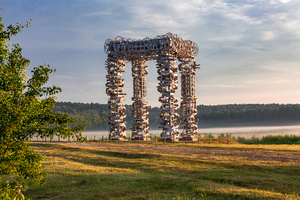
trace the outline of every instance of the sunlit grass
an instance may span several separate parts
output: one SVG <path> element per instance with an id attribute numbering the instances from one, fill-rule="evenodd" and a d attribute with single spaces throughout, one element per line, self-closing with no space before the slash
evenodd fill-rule
<path id="1" fill-rule="evenodd" d="M 45 156 L 44 167 L 48 175 L 46 186 L 31 188 L 26 192 L 27 196 L 36 199 L 197 199 L 201 198 L 208 199 L 300 199 L 300 145 L 254 145 L 232 144 L 179 144 L 111 142 L 99 143 L 37 143 L 30 143 L 34 150 Z"/>

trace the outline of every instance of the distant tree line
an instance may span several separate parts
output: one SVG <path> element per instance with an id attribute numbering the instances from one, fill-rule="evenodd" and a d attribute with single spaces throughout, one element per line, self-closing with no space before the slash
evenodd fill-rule
<path id="1" fill-rule="evenodd" d="M 300 104 L 231 104 L 227 105 L 198 105 L 197 107 L 198 113 L 195 118 L 199 120 L 199 127 L 209 125 L 213 126 L 220 125 L 238 125 L 250 123 L 254 124 L 271 123 L 294 123 L 298 121 L 300 122 Z M 77 123 L 86 125 L 87 130 L 108 130 L 108 109 L 107 104 L 91 103 L 87 104 L 83 103 L 57 102 L 55 108 L 52 109 L 58 113 L 67 113 L 72 117 L 77 118 Z M 160 108 L 156 107 L 149 107 L 149 121 L 151 129 L 157 129 L 160 123 Z M 125 105 L 127 117 L 126 118 L 127 126 L 130 127 L 133 121 L 132 112 L 132 105 Z"/>
<path id="2" fill-rule="evenodd" d="M 213 123 L 222 125 L 231 124 L 249 123 L 256 124 L 272 124 L 276 123 L 283 124 L 291 123 L 289 124 L 300 122 L 300 104 L 290 104 L 286 105 L 278 104 L 266 104 L 268 105 L 260 104 L 242 104 L 238 105 L 231 105 L 213 106 L 211 107 L 212 111 L 207 111 L 201 112 L 202 109 L 207 110 L 207 106 L 198 106 L 198 115 L 195 117 L 203 123 Z"/>

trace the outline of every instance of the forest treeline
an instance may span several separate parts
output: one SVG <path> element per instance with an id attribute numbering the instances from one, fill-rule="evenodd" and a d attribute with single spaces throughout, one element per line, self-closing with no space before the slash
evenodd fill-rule
<path id="1" fill-rule="evenodd" d="M 197 105 L 198 114 L 196 115 L 196 119 L 199 119 L 199 127 L 216 126 L 227 126 L 235 125 L 240 126 L 249 124 L 250 125 L 277 124 L 291 124 L 300 122 L 300 104 L 230 104 L 228 105 Z M 53 110 L 58 113 L 67 113 L 72 117 L 76 118 L 78 124 L 82 124 L 86 126 L 86 130 L 107 130 L 108 126 L 108 109 L 107 104 L 89 103 L 88 104 L 84 103 L 57 102 Z M 151 129 L 157 129 L 160 123 L 160 108 L 156 107 L 149 107 L 149 121 Z M 125 105 L 126 109 L 126 118 L 127 126 L 130 128 L 133 120 L 132 113 L 132 105 Z"/>

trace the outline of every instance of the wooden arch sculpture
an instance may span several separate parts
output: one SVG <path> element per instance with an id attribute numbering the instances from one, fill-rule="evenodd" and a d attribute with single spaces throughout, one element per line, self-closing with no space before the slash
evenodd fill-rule
<path id="1" fill-rule="evenodd" d="M 156 89 L 161 93 L 159 100 L 162 104 L 160 117 L 162 121 L 160 127 L 162 130 L 161 136 L 172 139 L 178 138 L 180 136 L 184 138 L 192 139 L 197 132 L 197 128 L 195 116 L 197 113 L 195 89 L 195 75 L 196 71 L 199 67 L 194 60 L 198 52 L 197 44 L 191 41 L 182 39 L 171 33 L 153 38 L 147 38 L 140 40 L 133 40 L 120 37 L 113 39 L 106 39 L 104 46 L 105 52 L 108 56 L 106 63 L 106 69 L 108 73 L 106 76 L 107 81 L 106 86 L 106 92 L 109 97 L 108 103 L 109 111 L 109 137 L 112 139 L 119 139 L 126 136 L 126 126 L 124 121 L 126 108 L 122 104 L 127 94 L 123 93 L 124 81 L 122 74 L 126 65 L 124 61 L 128 61 L 132 63 L 133 88 L 133 113 L 134 122 L 131 129 L 133 138 L 144 139 L 148 136 L 149 125 L 148 110 L 148 105 L 146 101 L 146 76 L 148 73 L 148 66 L 146 66 L 147 61 L 156 60 L 159 84 Z M 178 119 L 179 115 L 176 111 L 179 107 L 178 100 L 175 96 L 178 82 L 178 77 L 176 73 L 179 70 L 181 74 L 181 92 L 180 113 L 180 122 L 182 126 L 181 134 L 178 129 L 179 125 Z M 177 66 L 175 63 L 177 59 L 181 63 Z"/>

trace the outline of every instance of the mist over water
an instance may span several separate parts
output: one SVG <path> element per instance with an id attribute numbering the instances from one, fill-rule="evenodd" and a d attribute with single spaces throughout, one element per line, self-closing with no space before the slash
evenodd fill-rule
<path id="1" fill-rule="evenodd" d="M 285 134 L 292 135 L 290 134 L 296 135 L 300 135 L 300 125 L 291 125 L 289 126 L 262 126 L 240 127 L 228 127 L 206 128 L 202 128 L 198 129 L 198 133 L 200 134 L 211 133 L 215 136 L 219 136 L 221 134 L 231 134 L 231 136 L 237 137 L 241 137 L 250 138 L 253 136 L 261 138 L 264 136 L 269 135 L 287 135 Z M 82 133 L 83 136 L 87 136 L 88 138 L 93 139 L 95 135 L 98 138 L 102 136 L 108 137 L 109 131 L 88 131 Z M 153 135 L 160 135 L 161 131 L 162 130 L 156 129 L 158 130 L 150 130 L 149 133 Z M 126 134 L 127 136 L 131 135 L 131 131 L 129 129 Z"/>

